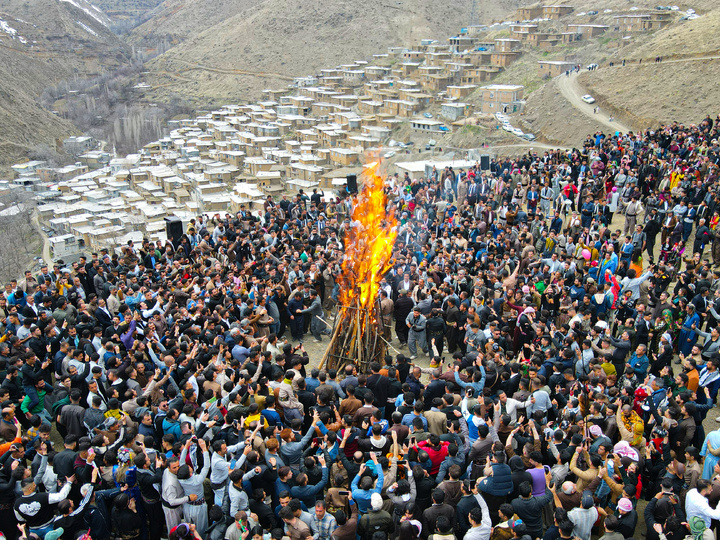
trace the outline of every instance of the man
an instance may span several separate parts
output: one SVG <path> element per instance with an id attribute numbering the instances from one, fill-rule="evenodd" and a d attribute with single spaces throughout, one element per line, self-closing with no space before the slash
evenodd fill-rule
<path id="1" fill-rule="evenodd" d="M 74 435 L 79 438 L 87 435 L 87 431 L 84 425 L 85 408 L 79 405 L 82 395 L 80 390 L 74 389 L 70 393 L 70 403 L 62 407 L 61 413 L 57 417 L 57 423 L 64 427 L 66 433 Z"/>
<path id="2" fill-rule="evenodd" d="M 223 440 L 218 440 L 213 443 L 213 453 L 211 461 L 210 483 L 214 493 L 215 504 L 221 507 L 227 490 L 226 489 L 230 472 L 231 472 L 229 464 L 226 459 L 226 455 L 228 451 L 227 445 Z M 240 447 L 244 446 L 244 440 L 235 447 L 233 447 L 233 451 L 237 451 Z"/>
<path id="3" fill-rule="evenodd" d="M 286 373 L 282 382 L 278 387 L 278 393 L 277 395 L 278 401 L 284 411 L 285 419 L 288 422 L 293 419 L 302 419 L 304 414 L 304 406 L 298 399 L 292 386 L 292 382 L 296 374 L 294 370 L 288 370 Z"/>
<path id="4" fill-rule="evenodd" d="M 310 322 L 310 330 L 313 336 L 313 341 L 319 344 L 322 340 L 322 334 L 330 335 L 331 332 L 327 325 L 323 320 L 324 311 L 323 310 L 321 300 L 316 290 L 310 290 L 310 303 L 309 307 L 300 311 L 304 314 L 307 314 L 311 317 Z"/>
<path id="5" fill-rule="evenodd" d="M 326 506 L 325 501 L 320 500 L 315 502 L 315 512 L 311 521 L 311 528 L 314 540 L 331 540 L 332 533 L 337 527 L 337 522 L 334 516 L 326 511 Z"/>
<path id="6" fill-rule="evenodd" d="M 546 491 L 544 495 L 537 497 L 532 497 L 532 484 L 526 481 L 520 484 L 519 488 L 519 493 L 520 497 L 513 499 L 511 502 L 515 512 L 527 527 L 527 534 L 532 538 L 538 538 L 543 536 L 542 515 L 542 510 L 544 506 L 553 500 L 553 495 L 547 488 L 547 483 L 549 483 L 552 474 L 548 472 L 545 476 L 546 480 Z"/>
<path id="7" fill-rule="evenodd" d="M 381 290 L 380 294 L 381 298 L 380 307 L 383 324 L 384 337 L 388 342 L 392 340 L 391 331 L 392 318 L 394 310 L 394 302 L 390 299 L 387 290 Z"/>
<path id="8" fill-rule="evenodd" d="M 482 497 L 475 495 L 480 507 L 472 509 L 468 515 L 468 520 L 471 526 L 471 527 L 465 535 L 463 540 L 488 540 L 490 537 L 492 529 L 492 523 L 490 513 L 486 503 Z"/>
<path id="9" fill-rule="evenodd" d="M 211 463 L 209 454 L 205 440 L 201 438 L 197 439 L 197 445 L 202 452 L 203 464 L 202 470 L 198 473 L 193 471 L 193 467 L 185 463 L 187 454 L 190 452 L 190 448 L 193 443 L 192 437 L 186 443 L 180 458 L 181 465 L 178 469 L 176 477 L 185 494 L 188 498 L 183 507 L 183 515 L 185 520 L 194 524 L 198 533 L 203 536 L 208 526 L 208 509 L 204 497 L 204 488 L 203 483 L 209 472 Z"/>
<path id="10" fill-rule="evenodd" d="M 53 493 L 39 492 L 31 476 L 21 481 L 22 496 L 17 498 L 14 504 L 15 515 L 20 522 L 26 524 L 29 529 L 28 533 L 33 533 L 42 538 L 52 530 L 56 512 L 55 505 L 69 496 L 73 480 L 70 476 L 59 492 Z"/>
<path id="11" fill-rule="evenodd" d="M 708 497 L 712 491 L 712 481 L 700 478 L 697 482 L 697 487 L 688 491 L 686 495 L 685 504 L 685 508 L 687 520 L 694 516 L 697 516 L 703 519 L 707 527 L 710 528 L 712 520 L 716 520 L 720 519 L 720 507 L 714 509 L 710 507 Z"/>
<path id="12" fill-rule="evenodd" d="M 286 506 L 280 509 L 279 516 L 285 523 L 285 531 L 290 540 L 306 540 L 313 535 L 309 526 L 294 513 L 290 506 Z"/>
<path id="13" fill-rule="evenodd" d="M 398 294 L 398 298 L 395 302 L 394 310 L 396 325 L 396 334 L 401 346 L 407 345 L 408 340 L 408 335 L 409 329 L 406 322 L 407 319 L 413 311 L 413 300 L 408 295 L 408 289 L 401 289 Z"/>
<path id="14" fill-rule="evenodd" d="M 37 390 L 37 384 L 39 380 L 43 379 L 44 371 L 50 364 L 49 359 L 41 364 L 34 353 L 31 352 L 26 355 L 25 364 L 21 367 L 21 372 L 23 379 L 23 388 L 29 401 L 27 405 L 28 411 L 34 409 L 40 402 Z M 32 413 L 28 412 L 26 414 L 28 420 Z"/>
<path id="15" fill-rule="evenodd" d="M 393 528 L 393 522 L 392 518 L 388 512 L 382 509 L 383 503 L 383 499 L 379 493 L 374 493 L 371 497 L 371 506 L 370 511 L 361 517 L 358 526 L 358 535 L 361 540 L 372 540 L 375 534 L 379 532 L 384 533 L 388 539 Z"/>
<path id="16" fill-rule="evenodd" d="M 572 509 L 568 514 L 568 518 L 572 521 L 575 526 L 573 532 L 580 540 L 590 540 L 592 528 L 600 515 L 601 508 L 596 508 L 592 495 L 589 490 L 582 494 L 581 507 Z M 602 511 L 603 516 L 606 513 Z"/>
<path id="17" fill-rule="evenodd" d="M 173 456 L 167 460 L 167 469 L 163 472 L 162 483 L 162 503 L 167 529 L 170 530 L 180 524 L 183 516 L 183 504 L 189 501 L 195 502 L 199 497 L 194 494 L 186 496 L 177 478 L 177 473 L 180 467 L 179 459 Z"/>
<path id="18" fill-rule="evenodd" d="M 311 507 L 315 501 L 318 493 L 321 493 L 328 481 L 328 468 L 323 455 L 321 455 L 317 458 L 321 466 L 322 474 L 321 480 L 315 485 L 308 485 L 309 478 L 307 474 L 302 472 L 295 477 L 296 485 L 291 488 L 290 492 L 293 497 L 303 502 L 306 506 Z"/>
<path id="19" fill-rule="evenodd" d="M 417 358 L 417 346 L 419 345 L 425 355 L 427 355 L 428 351 L 426 340 L 426 326 L 427 320 L 421 313 L 419 308 L 415 306 L 412 311 L 405 320 L 406 325 L 408 329 L 408 348 L 411 354 L 410 359 L 413 360 Z"/>
<path id="20" fill-rule="evenodd" d="M 649 364 L 649 360 L 646 353 L 646 345 L 642 344 L 637 346 L 636 350 L 631 357 L 626 365 L 628 367 L 632 367 L 639 380 L 644 380 L 647 375 Z"/>
<path id="21" fill-rule="evenodd" d="M 390 388 L 390 383 L 388 378 L 380 373 L 381 367 L 378 362 L 373 362 L 370 364 L 371 374 L 367 379 L 366 385 L 372 392 L 375 397 L 377 407 L 380 411 L 384 419 L 385 414 L 385 409 L 388 399 Z"/>
<path id="22" fill-rule="evenodd" d="M 423 537 L 426 538 L 431 534 L 429 533 L 436 531 L 436 524 L 439 517 L 442 516 L 446 517 L 454 529 L 456 521 L 455 509 L 445 502 L 446 495 L 442 489 L 435 489 L 432 493 L 432 505 L 424 511 L 422 516 L 423 530 Z"/>
<path id="23" fill-rule="evenodd" d="M 134 463 L 137 469 L 137 481 L 142 497 L 144 509 L 149 519 L 149 536 L 150 540 L 160 540 L 162 533 L 162 524 L 163 518 L 161 497 L 156 487 L 162 484 L 163 470 L 162 466 L 163 464 L 159 457 L 156 458 L 154 471 L 150 469 L 151 464 L 150 460 L 145 453 L 140 453 L 135 456 Z"/>
<path id="24" fill-rule="evenodd" d="M 371 451 L 370 456 L 375 465 L 375 469 L 377 473 L 377 481 L 375 487 L 372 486 L 374 482 L 371 476 L 362 476 L 366 469 L 365 462 L 360 465 L 358 473 L 354 478 L 351 485 L 351 493 L 353 498 L 358 506 L 358 509 L 361 514 L 365 514 L 368 510 L 372 494 L 376 493 L 380 494 L 383 486 L 384 478 L 382 468 L 379 464 L 375 453 Z"/>
<path id="25" fill-rule="evenodd" d="M 637 197 L 633 195 L 631 198 L 631 201 L 627 206 L 625 210 L 625 223 L 623 231 L 623 235 L 627 235 L 628 231 L 635 231 L 638 214 L 643 210 L 641 203 L 637 201 Z"/>

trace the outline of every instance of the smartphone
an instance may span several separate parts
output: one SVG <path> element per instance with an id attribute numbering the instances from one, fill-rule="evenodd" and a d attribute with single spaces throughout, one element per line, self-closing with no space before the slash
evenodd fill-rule
<path id="1" fill-rule="evenodd" d="M 349 495 L 350 493 L 350 491 L 345 490 L 341 490 L 337 493 L 340 495 Z"/>
<path id="2" fill-rule="evenodd" d="M 321 444 L 320 443 L 319 440 L 320 439 L 316 437 L 312 439 L 312 444 L 317 445 Z"/>
<path id="3" fill-rule="evenodd" d="M 396 463 L 399 465 L 403 465 L 407 464 L 407 460 L 400 460 Z"/>

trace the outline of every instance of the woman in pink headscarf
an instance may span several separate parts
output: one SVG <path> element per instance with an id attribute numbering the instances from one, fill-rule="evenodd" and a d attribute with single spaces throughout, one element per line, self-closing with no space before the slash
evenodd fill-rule
<path id="1" fill-rule="evenodd" d="M 516 322 L 514 334 L 514 349 L 517 357 L 520 356 L 523 347 L 533 342 L 536 336 L 536 333 L 532 323 L 535 315 L 535 307 L 526 307 L 518 317 Z"/>

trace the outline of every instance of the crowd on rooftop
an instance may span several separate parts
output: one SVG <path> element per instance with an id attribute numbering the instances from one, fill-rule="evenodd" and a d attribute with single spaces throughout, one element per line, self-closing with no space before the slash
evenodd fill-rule
<path id="1" fill-rule="evenodd" d="M 385 183 L 388 210 L 398 218 L 393 269 L 380 281 L 380 315 L 392 355 L 363 371 L 350 364 L 339 370 L 317 368 L 320 358 L 305 351 L 304 340 L 326 343 L 337 302 L 346 231 L 361 226 L 353 216 L 353 194 L 326 199 L 319 193 L 267 198 L 261 210 L 195 218 L 178 244 L 146 241 L 110 247 L 67 266 L 63 261 L 7 284 L 0 298 L 0 529 L 6 538 L 74 539 L 391 540 L 626 539 L 645 533 L 648 540 L 711 539 L 720 516 L 720 429 L 706 433 L 702 422 L 715 406 L 720 385 L 720 216 L 718 119 L 707 118 L 696 125 L 671 124 L 633 134 L 592 134 L 577 149 L 526 153 L 514 159 L 493 160 L 488 170 L 434 170 L 429 178 L 389 175 Z"/>

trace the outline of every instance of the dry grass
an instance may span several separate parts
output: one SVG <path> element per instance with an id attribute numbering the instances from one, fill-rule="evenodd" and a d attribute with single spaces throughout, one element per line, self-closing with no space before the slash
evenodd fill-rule
<path id="1" fill-rule="evenodd" d="M 471 0 L 460 0 L 450 3 L 440 3 L 429 0 L 371 0 L 367 2 L 348 2 L 341 0 L 275 0 L 258 3 L 249 9 L 245 3 L 239 3 L 241 12 L 222 21 L 173 48 L 150 64 L 151 71 L 176 73 L 185 67 L 178 61 L 187 60 L 210 67 L 268 72 L 295 76 L 310 75 L 322 69 L 362 59 L 369 60 L 375 54 L 387 52 L 387 46 L 417 43 L 421 38 L 435 38 L 443 41 L 469 23 Z M 178 82 L 167 87 L 174 92 L 181 86 L 201 100 L 255 98 L 262 89 L 270 86 L 267 79 L 246 79 L 241 76 L 214 73 L 209 78 L 207 72 L 191 71 L 181 75 L 192 79 L 193 84 Z M 513 11 L 518 5 L 518 0 L 503 0 L 499 2 L 479 2 L 480 20 L 487 21 Z M 187 15 L 180 9 L 140 28 L 137 32 L 151 32 L 157 35 L 174 32 L 172 22 Z M 153 76 L 153 83 L 168 84 L 170 77 L 161 74 Z M 204 29 L 206 22 L 198 18 L 197 26 Z"/>
<path id="2" fill-rule="evenodd" d="M 125 56 L 125 48 L 121 41 L 96 21 L 65 2 L 26 2 L 19 0 L 5 0 L 0 8 L 0 17 L 28 41 L 27 45 L 12 39 L 0 32 L 0 125 L 4 126 L 0 138 L 0 173 L 8 174 L 7 166 L 26 158 L 27 149 L 39 143 L 44 143 L 54 146 L 55 140 L 78 132 L 76 127 L 41 107 L 38 101 L 45 88 L 75 77 L 82 78 L 98 75 L 105 69 L 113 69 Z M 98 34 L 94 36 L 79 25 L 78 20 Z"/>

